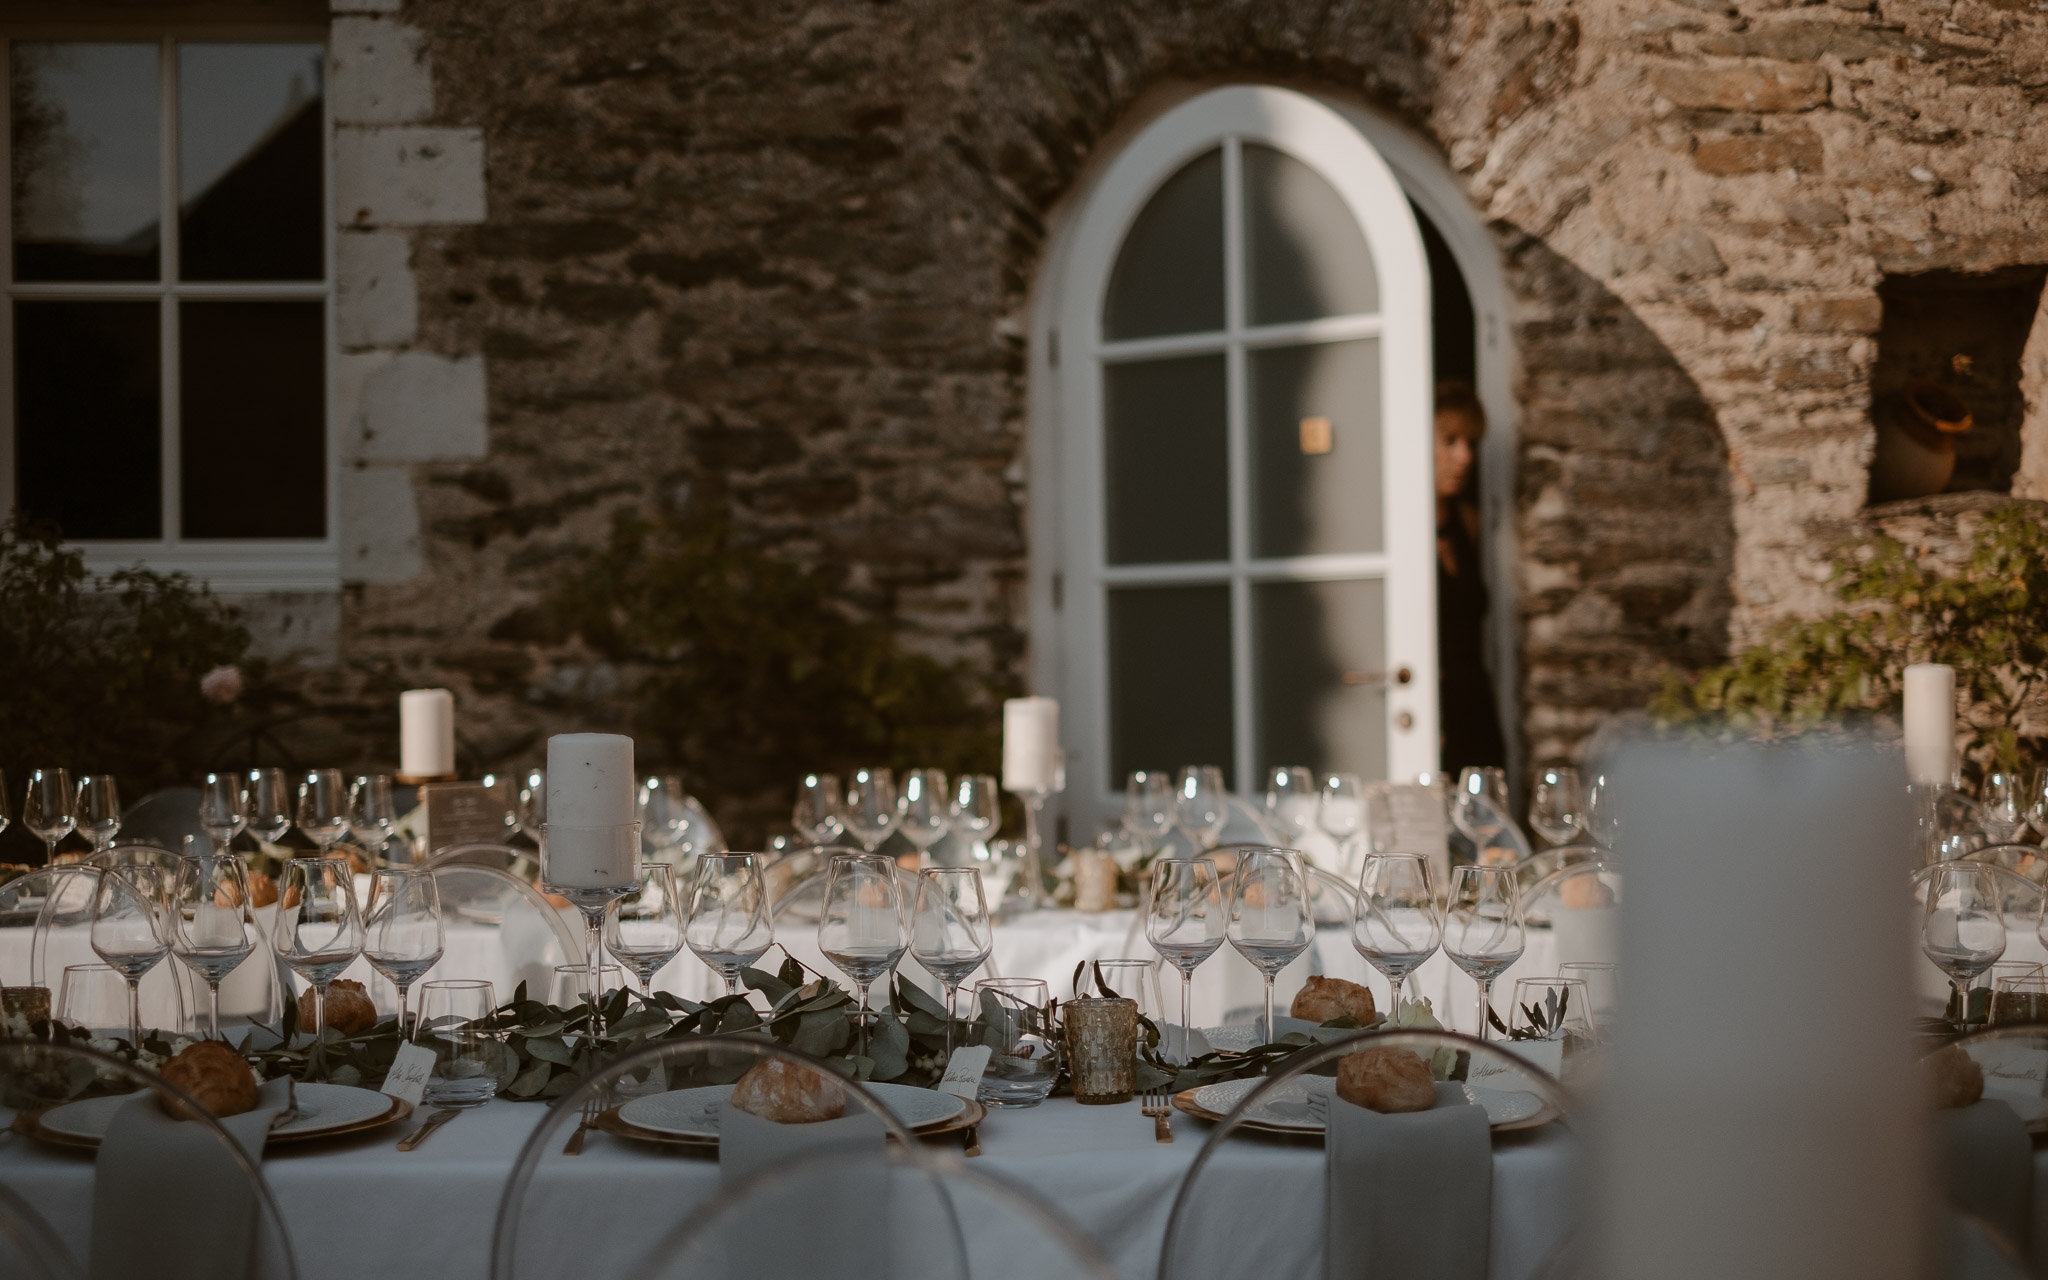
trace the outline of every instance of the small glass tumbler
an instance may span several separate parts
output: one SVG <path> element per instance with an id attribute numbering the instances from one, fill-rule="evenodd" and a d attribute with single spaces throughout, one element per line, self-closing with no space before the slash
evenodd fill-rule
<path id="1" fill-rule="evenodd" d="M 1113 1104 L 1129 1101 L 1135 1093 L 1137 1001 L 1127 998 L 1086 998 L 1067 1002 L 1062 1012 L 1069 1071 L 1076 1102 L 1090 1105 Z"/>
<path id="2" fill-rule="evenodd" d="M 475 980 L 448 980 L 423 983 L 415 1042 L 434 1053 L 436 1061 L 423 1092 L 423 1101 L 431 1106 L 461 1108 L 481 1105 L 495 1097 L 496 1073 L 502 1049 L 498 1034 L 483 1025 L 496 1006 L 491 982 Z"/>
<path id="3" fill-rule="evenodd" d="M 1049 991 L 1043 979 L 999 978 L 977 981 L 974 990 L 980 1017 L 985 1021 L 985 1041 L 993 1050 L 977 1093 L 978 1102 L 994 1107 L 1031 1107 L 1043 1101 L 1051 1092 L 1059 1076 L 1060 1050 L 1047 1029 Z"/>

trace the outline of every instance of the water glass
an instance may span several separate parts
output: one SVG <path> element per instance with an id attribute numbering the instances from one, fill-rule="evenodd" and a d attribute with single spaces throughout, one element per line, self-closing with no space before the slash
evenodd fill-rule
<path id="1" fill-rule="evenodd" d="M 264 843 L 274 844 L 288 832 L 293 824 L 296 810 L 295 794 L 292 783 L 283 770 L 274 768 L 251 769 L 247 776 L 245 820 L 246 829 Z"/>
<path id="2" fill-rule="evenodd" d="M 1595 1040 L 1590 996 L 1584 982 L 1576 978 L 1560 976 L 1517 978 L 1513 992 L 1509 1024 L 1511 1036 L 1524 1040 L 1577 1040 L 1584 1045 Z"/>
<path id="3" fill-rule="evenodd" d="M 122 808 L 116 779 L 110 774 L 83 775 L 79 780 L 74 811 L 77 829 L 91 840 L 96 852 L 105 850 L 111 845 L 122 824 Z"/>
<path id="4" fill-rule="evenodd" d="M 1211 859 L 1162 859 L 1152 864 L 1150 906 L 1146 919 L 1147 941 L 1160 956 L 1179 970 L 1182 978 L 1179 1025 L 1167 1050 L 1173 1061 L 1188 1062 L 1192 972 L 1221 946 L 1227 933 L 1228 917 L 1215 864 Z"/>
<path id="5" fill-rule="evenodd" d="M 46 844 L 46 862 L 55 863 L 57 844 L 77 828 L 76 795 L 67 770 L 59 768 L 34 770 L 29 774 L 22 814 L 23 825 Z"/>
<path id="6" fill-rule="evenodd" d="M 956 779 L 949 814 L 952 830 L 962 838 L 971 842 L 984 842 L 994 836 L 1000 827 L 1000 811 L 1001 793 L 998 781 L 992 774 L 963 775 Z"/>
<path id="7" fill-rule="evenodd" d="M 1252 847 L 1240 851 L 1229 900 L 1226 936 L 1233 947 L 1261 972 L 1264 982 L 1265 1028 L 1270 1039 L 1274 1024 L 1274 981 L 1280 971 L 1307 950 L 1314 937 L 1314 918 L 1307 880 L 1299 854 L 1294 850 Z"/>
<path id="8" fill-rule="evenodd" d="M 1131 772 L 1127 780 L 1122 821 L 1125 829 L 1148 853 L 1173 826 L 1177 815 L 1177 795 L 1173 779 L 1163 772 L 1155 770 L 1137 770 Z"/>
<path id="9" fill-rule="evenodd" d="M 128 987 L 121 973 L 109 965 L 102 963 L 67 965 L 61 975 L 54 1015 L 60 1021 L 97 1032 L 120 1026 L 128 1020 Z"/>
<path id="10" fill-rule="evenodd" d="M 1490 1038 L 1491 1011 L 1490 996 L 1491 983 L 1517 961 L 1525 949 L 1526 931 L 1513 869 L 1507 866 L 1468 864 L 1453 868 L 1445 917 L 1443 949 L 1456 965 L 1474 979 L 1477 986 L 1477 1037 Z"/>
<path id="11" fill-rule="evenodd" d="M 897 788 L 891 771 L 886 768 L 863 768 L 853 773 L 839 818 L 846 829 L 865 850 L 872 853 L 882 844 L 896 827 L 899 811 Z"/>
<path id="12" fill-rule="evenodd" d="M 1959 1026 L 1969 1025 L 1968 987 L 1975 978 L 1990 968 L 2004 953 L 2006 942 L 2001 893 L 1992 868 L 1978 863 L 1941 863 L 1932 868 L 1926 891 L 1921 937 L 1923 953 L 1950 978 L 1959 1015 Z"/>
<path id="13" fill-rule="evenodd" d="M 380 869 L 373 875 L 363 954 L 374 969 L 393 984 L 398 996 L 397 1031 L 406 1036 L 409 989 L 437 964 L 444 953 L 445 937 L 442 906 L 436 876 L 415 866 Z"/>
<path id="14" fill-rule="evenodd" d="M 945 834 L 950 818 L 951 799 L 945 774 L 938 769 L 918 768 L 905 773 L 898 802 L 897 827 L 918 851 L 920 857 Z"/>
<path id="15" fill-rule="evenodd" d="M 1552 846 L 1562 846 L 1572 843 L 1584 833 L 1586 820 L 1584 796 L 1577 769 L 1560 766 L 1539 771 L 1532 791 L 1529 815 L 1530 826 Z"/>
<path id="16" fill-rule="evenodd" d="M 587 1008 L 590 1002 L 591 982 L 591 966 L 579 963 L 555 966 L 552 971 L 547 1003 L 556 1008 L 576 1011 Z M 617 964 L 604 964 L 599 967 L 596 983 L 598 993 L 602 995 L 624 987 L 624 970 Z"/>
<path id="17" fill-rule="evenodd" d="M 298 828 L 325 852 L 348 835 L 350 826 L 350 798 L 348 785 L 340 771 L 335 769 L 316 769 L 309 771 L 299 786 L 297 816 Z"/>
<path id="18" fill-rule="evenodd" d="M 793 828 L 813 847 L 832 844 L 844 831 L 840 813 L 843 797 L 838 776 L 828 773 L 810 773 L 801 778 L 792 817 Z"/>
<path id="19" fill-rule="evenodd" d="M 316 1044 L 326 1031 L 325 1000 L 328 987 L 362 951 L 366 934 L 353 887 L 351 862 L 346 858 L 309 856 L 288 860 L 279 887 L 278 915 L 272 928 L 272 943 L 280 958 L 311 986 L 314 998 Z"/>
<path id="20" fill-rule="evenodd" d="M 143 975 L 160 963 L 170 949 L 164 924 L 164 890 L 159 872 L 153 866 L 129 865 L 100 869 L 94 897 L 90 936 L 91 947 L 101 960 L 121 974 L 127 984 L 129 1044 L 140 1047 L 140 982 Z"/>
<path id="21" fill-rule="evenodd" d="M 1988 1022 L 1994 1024 L 2039 1023 L 2048 1022 L 2048 976 L 2044 976 L 2038 965 L 2033 972 L 1995 979 L 1988 1011 Z"/>
<path id="22" fill-rule="evenodd" d="M 243 775 L 229 772 L 210 772 L 203 776 L 198 816 L 201 826 L 209 833 L 220 848 L 225 849 L 247 825 L 248 789 Z"/>
<path id="23" fill-rule="evenodd" d="M 1048 1013 L 1049 993 L 1045 981 L 1031 978 L 991 978 L 979 980 L 973 988 L 985 1027 L 985 1042 L 993 1049 L 976 1097 L 986 1106 L 1023 1108 L 1037 1105 L 1051 1093 L 1060 1071 L 1060 1051 L 1049 1030 Z"/>
<path id="24" fill-rule="evenodd" d="M 1590 961 L 1573 961 L 1559 965 L 1560 976 L 1581 980 L 1587 986 L 1587 1011 L 1596 1029 L 1604 1034 L 1611 1028 L 1617 1015 L 1619 1000 L 1619 969 L 1614 962 Z"/>
<path id="25" fill-rule="evenodd" d="M 694 954 L 723 979 L 728 995 L 738 994 L 741 972 L 758 961 L 773 943 L 773 924 L 768 892 L 759 857 L 750 853 L 700 856 L 687 909 L 687 925 L 680 933 Z M 668 943 L 668 916 L 639 939 L 642 959 L 636 963 L 631 954 L 618 957 L 638 970 L 651 952 Z M 657 891 L 672 894 L 672 881 L 664 875 Z M 647 992 L 651 970 L 641 984 Z M 643 881 L 643 896 L 649 889 Z"/>
<path id="26" fill-rule="evenodd" d="M 483 1104 L 495 1096 L 500 1036 L 486 1023 L 496 1006 L 492 983 L 478 980 L 429 981 L 423 985 L 416 1043 L 434 1052 L 435 1063 L 423 1092 L 423 1101 L 430 1106 L 464 1108 Z M 588 969 L 576 967 L 579 984 Z"/>
<path id="27" fill-rule="evenodd" d="M 1443 918 L 1429 861 L 1418 855 L 1376 853 L 1368 857 L 1362 869 L 1352 928 L 1353 947 L 1390 983 L 1390 998 L 1386 1014 L 1391 1018 L 1399 1014 L 1404 980 L 1436 951 L 1443 938 Z"/>
<path id="28" fill-rule="evenodd" d="M 836 856 L 831 859 L 818 926 L 818 948 L 854 986 L 858 997 L 859 1053 L 865 1057 L 868 1043 L 870 990 L 874 982 L 892 972 L 910 943 L 895 861 L 873 853 Z"/>
<path id="29" fill-rule="evenodd" d="M 215 844 L 212 837 L 185 836 L 178 866 L 172 878 L 167 913 L 172 954 L 207 984 L 209 1000 L 208 1035 L 219 1038 L 219 986 L 253 951 L 255 940 L 248 914 L 250 888 L 243 859 Z"/>
<path id="30" fill-rule="evenodd" d="M 1191 766 L 1181 768 L 1176 793 L 1176 822 L 1199 849 L 1214 848 L 1228 818 L 1227 794 L 1220 766 Z"/>
<path id="31" fill-rule="evenodd" d="M 933 868 L 920 871 L 913 903 L 910 951 L 916 961 L 943 984 L 946 1000 L 947 1026 L 946 1055 L 949 1060 L 952 1052 L 952 1025 L 960 986 L 987 958 L 992 951 L 993 925 L 978 867 Z"/>

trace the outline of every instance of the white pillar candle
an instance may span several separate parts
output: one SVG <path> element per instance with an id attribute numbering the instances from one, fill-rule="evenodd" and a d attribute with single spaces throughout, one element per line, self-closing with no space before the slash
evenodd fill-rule
<path id="1" fill-rule="evenodd" d="M 1923 663 L 1906 666 L 1904 673 L 1904 747 L 1908 778 L 1913 783 L 1951 784 L 1954 778 L 1955 676 L 1953 668 L 1943 664 Z"/>
<path id="2" fill-rule="evenodd" d="M 1059 725 L 1059 705 L 1055 699 L 1035 696 L 1005 700 L 1003 723 L 1003 787 L 1012 792 L 1050 792 L 1060 790 Z"/>
<path id="3" fill-rule="evenodd" d="M 400 697 L 401 734 L 400 772 L 410 778 L 446 778 L 455 774 L 454 707 L 452 693 L 445 688 L 405 690 Z"/>
<path id="4" fill-rule="evenodd" d="M 557 890 L 613 890 L 637 884 L 639 875 L 640 833 L 632 825 L 601 827 L 561 827 L 551 821 L 546 827 L 543 878 L 545 886 Z"/>
<path id="5" fill-rule="evenodd" d="M 565 734 L 552 736 L 548 742 L 546 781 L 547 795 L 547 819 L 549 830 L 620 826 L 636 822 L 633 739 L 617 734 Z"/>

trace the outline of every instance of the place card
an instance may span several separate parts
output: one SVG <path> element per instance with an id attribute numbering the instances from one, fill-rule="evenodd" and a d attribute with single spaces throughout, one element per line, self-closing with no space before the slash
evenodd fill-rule
<path id="1" fill-rule="evenodd" d="M 426 846 L 429 855 L 456 844 L 469 843 L 503 843 L 507 834 L 505 804 L 478 782 L 427 784 L 420 789 L 425 812 Z"/>
<path id="2" fill-rule="evenodd" d="M 1983 1070 L 1986 1090 L 2009 1094 L 2041 1096 L 2048 1081 L 2048 1051 L 2019 1042 L 1991 1041 L 1970 1046 L 1970 1054 Z"/>
<path id="3" fill-rule="evenodd" d="M 1561 1039 L 1512 1041 L 1506 1040 L 1492 1042 L 1497 1046 L 1539 1068 L 1554 1078 L 1561 1078 L 1565 1041 Z M 1493 1061 L 1482 1061 L 1479 1055 L 1474 1055 L 1468 1072 L 1468 1083 L 1498 1088 L 1515 1088 L 1516 1073 L 1511 1066 Z"/>
<path id="4" fill-rule="evenodd" d="M 979 1086 L 992 1054 L 988 1045 L 971 1045 L 955 1049 L 937 1090 L 971 1101 L 977 1097 Z"/>
<path id="5" fill-rule="evenodd" d="M 380 1091 L 387 1095 L 403 1099 L 416 1108 L 422 1104 L 424 1088 L 431 1077 L 437 1056 L 432 1050 L 408 1041 L 400 1046 Z"/>

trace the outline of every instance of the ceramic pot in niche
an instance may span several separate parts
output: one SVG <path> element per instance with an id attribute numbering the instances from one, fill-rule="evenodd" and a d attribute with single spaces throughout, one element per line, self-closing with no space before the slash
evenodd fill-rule
<path id="1" fill-rule="evenodd" d="M 1874 503 L 1926 497 L 1945 491 L 1957 465 L 1955 437 L 1970 429 L 1973 419 L 1966 405 L 1952 393 L 1932 383 L 1914 383 L 1888 402 L 1876 416 L 1876 444 L 1870 468 L 1869 500 Z"/>

